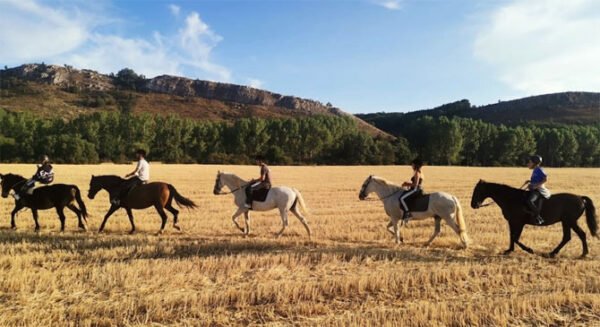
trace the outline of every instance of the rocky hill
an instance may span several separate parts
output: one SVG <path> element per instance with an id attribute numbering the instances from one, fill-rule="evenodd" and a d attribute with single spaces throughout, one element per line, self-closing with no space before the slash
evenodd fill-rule
<path id="1" fill-rule="evenodd" d="M 136 114 L 141 113 L 163 114 L 174 113 L 189 118 L 215 120 L 233 120 L 246 117 L 274 118 L 322 115 L 348 116 L 356 120 L 359 127 L 373 135 L 388 135 L 373 126 L 335 107 L 323 104 L 317 101 L 279 94 L 246 86 L 191 79 L 183 77 L 164 75 L 149 79 L 138 77 L 136 89 L 120 88 L 118 76 L 101 74 L 90 70 L 80 70 L 67 66 L 36 64 L 27 64 L 22 66 L 0 70 L 0 108 L 15 111 L 32 111 L 39 115 L 71 117 L 79 114 L 96 110 L 117 110 L 124 93 L 131 100 L 131 111 Z"/>

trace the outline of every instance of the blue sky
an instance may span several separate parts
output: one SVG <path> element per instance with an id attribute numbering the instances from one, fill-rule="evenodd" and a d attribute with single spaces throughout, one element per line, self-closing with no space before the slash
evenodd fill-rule
<path id="1" fill-rule="evenodd" d="M 255 86 L 276 92 L 329 102 L 349 112 L 408 111 L 428 108 L 466 98 L 476 106 L 524 96 L 563 91 L 600 91 L 600 0 L 526 0 L 470 1 L 466 0 L 430 1 L 414 0 L 312 1 L 83 1 L 0 0 L 0 64 L 13 66 L 28 62 L 66 64 L 107 73 L 128 67 L 149 77 L 168 74 Z"/>

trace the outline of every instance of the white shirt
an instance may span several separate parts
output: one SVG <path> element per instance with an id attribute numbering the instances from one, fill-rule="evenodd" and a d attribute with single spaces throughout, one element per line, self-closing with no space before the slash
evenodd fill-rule
<path id="1" fill-rule="evenodd" d="M 137 171 L 136 176 L 141 180 L 145 182 L 149 181 L 150 174 L 150 170 L 148 162 L 143 158 L 141 159 L 140 159 L 137 165 Z"/>

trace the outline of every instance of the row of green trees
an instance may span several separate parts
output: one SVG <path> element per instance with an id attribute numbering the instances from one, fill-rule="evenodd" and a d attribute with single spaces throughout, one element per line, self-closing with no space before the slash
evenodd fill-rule
<path id="1" fill-rule="evenodd" d="M 132 115 L 122 112 L 98 112 L 67 121 L 59 118 L 43 119 L 29 113 L 16 113 L 0 110 L 0 162 L 31 162 L 36 160 L 39 154 L 47 153 L 58 163 L 95 163 L 104 161 L 123 162 L 130 161 L 136 148 L 144 148 L 149 152 L 151 160 L 173 163 L 220 163 L 243 164 L 251 163 L 253 154 L 263 153 L 272 164 L 335 164 L 354 165 L 405 164 L 418 155 L 431 165 L 509 166 L 523 165 L 530 154 L 540 153 L 548 166 L 600 166 L 600 125 L 532 125 L 509 127 L 487 123 L 467 118 L 421 117 L 404 126 L 401 136 L 394 140 L 372 136 L 359 130 L 355 121 L 347 117 L 319 116 L 285 119 L 241 119 L 232 124 L 224 122 L 202 122 L 171 116 Z"/>
<path id="2" fill-rule="evenodd" d="M 141 148 L 148 150 L 150 160 L 174 163 L 221 163 L 244 164 L 251 163 L 254 154 L 263 153 L 273 164 L 391 164 L 408 161 L 410 153 L 404 143 L 373 136 L 359 130 L 354 120 L 347 117 L 322 116 L 288 119 L 241 119 L 232 124 L 224 122 L 200 122 L 171 115 L 165 117 L 146 115 L 137 116 L 124 113 L 110 112 L 98 112 L 67 121 L 59 118 L 51 119 L 42 119 L 30 113 L 15 113 L 0 110 L 0 162 L 33 162 L 41 153 L 47 153 L 57 163 L 93 163 L 105 161 L 124 162 L 131 160 L 134 149 Z"/>

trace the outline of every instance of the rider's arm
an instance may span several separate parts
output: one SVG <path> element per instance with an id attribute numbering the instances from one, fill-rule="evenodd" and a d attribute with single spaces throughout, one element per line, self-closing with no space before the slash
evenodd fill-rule
<path id="1" fill-rule="evenodd" d="M 136 173 L 138 173 L 140 167 L 140 163 L 138 161 L 138 164 L 134 170 L 135 171 L 133 171 L 125 176 L 126 178 L 136 175 Z"/>
<path id="2" fill-rule="evenodd" d="M 536 184 L 531 185 L 531 189 L 533 189 L 534 190 L 538 188 L 542 185 L 547 182 L 547 177 L 544 177 L 543 180 Z"/>

